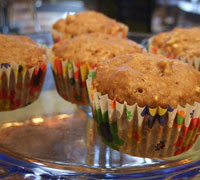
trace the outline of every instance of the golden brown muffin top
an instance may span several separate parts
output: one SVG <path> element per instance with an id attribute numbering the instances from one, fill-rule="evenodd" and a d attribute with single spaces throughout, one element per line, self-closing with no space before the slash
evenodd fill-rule
<path id="1" fill-rule="evenodd" d="M 97 33 L 93 33 L 89 34 L 86 34 L 78 36 L 72 39 L 66 39 L 57 43 L 54 45 L 52 50 L 56 57 L 57 57 L 61 60 L 67 60 L 84 63 L 95 64 L 96 64 L 101 61 L 113 58 L 113 57 L 124 54 L 128 54 L 136 52 L 141 52 L 143 51 L 142 47 L 133 41 L 112 36 L 107 34 Z"/>
<path id="2" fill-rule="evenodd" d="M 110 99 L 115 99 L 121 103 L 127 102 L 129 106 L 137 103 L 141 106 L 145 106 L 147 104 L 152 108 L 159 106 L 166 108 L 169 104 L 172 108 L 176 108 L 179 103 L 182 107 L 186 105 L 186 103 L 193 105 L 194 101 L 200 102 L 200 72 L 196 71 L 193 67 L 185 63 L 181 62 L 177 60 L 170 60 L 160 55 L 155 55 L 147 53 L 140 54 L 135 52 L 135 54 L 120 56 L 100 63 L 97 67 L 95 78 L 93 82 L 94 88 L 103 95 L 107 93 Z"/>
<path id="3" fill-rule="evenodd" d="M 44 56 L 46 52 L 44 49 L 40 48 L 38 44 L 29 38 L 24 36 L 10 35 L 8 35 L 0 34 L 0 63 L 10 63 L 13 61 L 14 61 L 20 64 L 22 62 L 26 62 L 26 65 L 31 67 L 40 63 L 43 62 L 43 54 Z"/>
<path id="4" fill-rule="evenodd" d="M 153 46 L 158 48 L 167 53 L 179 56 L 190 56 L 195 57 L 193 56 L 200 57 L 200 28 L 196 27 L 187 29 L 183 28 L 175 28 L 175 29 L 171 31 L 158 34 L 153 37 L 152 44 Z"/>
<path id="5" fill-rule="evenodd" d="M 106 34 L 116 35 L 121 32 L 122 32 L 126 38 L 126 36 L 128 32 L 128 27 L 123 24 L 117 22 L 117 21 L 106 16 L 101 13 L 93 11 L 83 11 L 85 12 L 81 12 L 74 15 L 69 15 L 65 18 L 67 19 L 62 19 L 58 21 L 53 25 L 53 29 L 55 29 L 60 32 L 64 33 L 66 38 L 70 38 L 67 36 L 74 36 L 87 33 L 97 32 L 108 33 Z"/>

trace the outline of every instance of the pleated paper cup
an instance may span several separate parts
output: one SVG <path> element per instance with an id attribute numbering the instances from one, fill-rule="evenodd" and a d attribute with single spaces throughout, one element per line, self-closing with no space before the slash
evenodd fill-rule
<path id="1" fill-rule="evenodd" d="M 88 72 L 96 67 L 96 65 L 91 65 L 86 63 L 82 63 L 76 62 L 69 60 L 62 60 L 58 58 L 51 52 L 51 58 L 50 56 L 52 70 L 54 77 L 57 90 L 60 96 L 66 100 L 79 105 L 89 105 L 89 101 L 87 89 L 86 84 L 86 80 L 88 76 Z"/>
<path id="2" fill-rule="evenodd" d="M 189 64 L 193 66 L 196 70 L 200 71 L 200 59 L 199 57 L 191 56 L 185 56 L 170 54 L 154 46 L 152 43 L 154 37 L 153 37 L 149 39 L 148 44 L 148 50 L 150 53 L 157 54 L 161 54 L 167 57 L 168 58 L 173 59 L 177 59 L 181 61 Z"/>
<path id="3" fill-rule="evenodd" d="M 141 108 L 137 103 L 133 105 L 129 105 L 125 102 L 122 104 L 113 99 L 109 99 L 107 94 L 103 95 L 95 89 L 92 84 L 92 77 L 94 77 L 94 70 L 87 80 L 87 84 L 90 102 L 92 109 L 94 119 L 96 122 L 98 133 L 105 144 L 118 151 L 134 156 L 150 158 L 164 158 L 178 155 L 190 149 L 197 139 L 200 133 L 200 103 L 195 102 L 194 106 L 187 104 L 183 108 L 179 104 L 175 110 L 169 106 L 165 109 L 161 107 L 152 108 L 147 105 Z"/>
<path id="4" fill-rule="evenodd" d="M 46 56 L 43 57 L 44 61 L 44 62 L 36 66 L 29 68 L 27 67 L 26 63 L 23 63 L 19 64 L 13 61 L 14 62 L 8 63 L 0 63 L 0 111 L 4 111 L 13 110 L 26 106 L 32 103 L 39 97 L 42 87 L 47 67 L 46 60 Z"/>
<path id="5" fill-rule="evenodd" d="M 57 31 L 56 29 L 52 27 L 51 29 L 51 33 L 54 43 L 56 43 L 66 38 L 70 39 L 74 36 L 68 35 L 69 36 L 66 35 L 62 32 Z"/>

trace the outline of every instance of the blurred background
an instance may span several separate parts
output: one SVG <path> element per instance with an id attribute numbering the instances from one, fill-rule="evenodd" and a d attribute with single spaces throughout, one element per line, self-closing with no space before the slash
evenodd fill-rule
<path id="1" fill-rule="evenodd" d="M 0 32 L 3 33 L 28 34 L 49 32 L 52 24 L 59 19 L 65 17 L 68 13 L 72 14 L 89 9 L 99 11 L 128 25 L 131 32 L 136 32 L 140 34 L 144 34 L 157 33 L 169 30 L 176 26 L 187 27 L 200 24 L 200 0 L 137 0 L 67 0 L 0 0 Z"/>

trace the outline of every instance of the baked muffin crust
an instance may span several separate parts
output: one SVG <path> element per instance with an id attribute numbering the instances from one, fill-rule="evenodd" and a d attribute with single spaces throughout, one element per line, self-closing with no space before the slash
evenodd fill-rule
<path id="1" fill-rule="evenodd" d="M 153 47 L 155 47 L 167 53 L 172 54 L 178 56 L 190 56 L 195 57 L 193 56 L 200 57 L 200 28 L 196 27 L 187 29 L 183 28 L 175 28 L 174 30 L 167 32 L 161 33 L 157 35 L 154 36 L 152 42 Z"/>
<path id="2" fill-rule="evenodd" d="M 196 71 L 193 67 L 185 63 L 183 63 L 177 60 L 172 60 L 168 59 L 161 55 L 157 56 L 152 54 L 146 53 L 141 54 L 135 53 L 136 54 L 120 56 L 100 63 L 97 67 L 95 78 L 93 82 L 93 86 L 103 95 L 107 93 L 110 99 L 116 99 L 118 102 L 123 103 L 126 101 L 128 105 L 132 105 L 136 103 L 140 106 L 144 106 L 147 104 L 152 108 L 159 106 L 166 108 L 169 104 L 172 108 L 176 108 L 178 104 L 184 107 L 187 103 L 193 105 L 195 101 L 200 102 L 200 72 Z"/>
<path id="3" fill-rule="evenodd" d="M 122 23 L 118 23 L 117 21 L 106 16 L 101 13 L 93 11 L 83 11 L 85 12 L 81 12 L 74 15 L 69 15 L 65 18 L 67 19 L 62 19 L 58 21 L 53 25 L 53 29 L 63 33 L 65 38 L 69 38 L 82 34 L 96 32 L 100 32 L 109 34 L 113 35 L 117 35 L 119 33 L 123 33 L 123 34 L 125 38 L 128 32 L 128 27 Z"/>
<path id="4" fill-rule="evenodd" d="M 29 66 L 31 67 L 40 63 L 44 61 L 43 54 L 44 56 L 46 52 L 44 49 L 40 48 L 38 44 L 29 38 L 24 36 L 10 35 L 8 35 L 0 34 L 0 63 L 10 63 L 13 61 L 14 61 L 20 64 L 21 62 L 25 62 L 27 66 Z"/>
<path id="5" fill-rule="evenodd" d="M 72 39 L 66 39 L 55 44 L 52 49 L 55 56 L 59 58 L 61 60 L 71 60 L 77 62 L 93 64 L 96 64 L 103 60 L 110 59 L 116 56 L 124 54 L 128 54 L 136 52 L 142 52 L 143 48 L 133 41 L 112 36 L 107 34 L 97 33 L 93 33 L 89 34 L 86 34 L 78 36 Z"/>

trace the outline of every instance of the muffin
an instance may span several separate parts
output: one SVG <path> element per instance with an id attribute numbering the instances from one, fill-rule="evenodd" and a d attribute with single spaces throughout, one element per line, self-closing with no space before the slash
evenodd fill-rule
<path id="1" fill-rule="evenodd" d="M 152 37 L 149 42 L 149 51 L 155 54 L 162 54 L 168 57 L 169 58 L 173 58 L 181 60 L 181 61 L 186 62 L 192 65 L 193 66 L 198 70 L 200 70 L 200 53 L 199 48 L 200 50 L 200 28 L 198 27 L 195 27 L 191 28 L 187 28 L 189 29 L 183 28 L 175 28 L 174 30 L 167 32 L 161 33 Z"/>
<path id="2" fill-rule="evenodd" d="M 24 36 L 10 35 L 6 35 L 0 34 L 0 94 L 0 111 L 13 110 L 18 108 L 23 107 L 35 101 L 38 97 L 41 91 L 42 86 L 46 70 L 46 49 L 40 48 L 38 44 L 33 41 L 29 38 Z"/>
<path id="3" fill-rule="evenodd" d="M 98 64 L 95 74 L 92 78 L 87 79 L 87 85 L 94 118 L 96 122 L 99 135 L 102 137 L 103 142 L 112 148 L 121 152 L 136 156 L 152 158 L 161 158 L 175 156 L 189 150 L 199 135 L 200 131 L 200 72 L 196 71 L 192 66 L 177 60 L 171 60 L 159 55 L 155 55 L 148 53 L 133 53 L 135 54 L 119 56 L 110 60 L 105 61 Z"/>
<path id="4" fill-rule="evenodd" d="M 58 92 L 63 98 L 73 103 L 85 105 L 89 104 L 88 94 L 86 84 L 86 79 L 88 75 L 88 72 L 93 70 L 100 61 L 102 61 L 113 58 L 113 57 L 124 54 L 128 54 L 136 52 L 143 52 L 143 48 L 131 40 L 123 39 L 106 34 L 98 33 L 87 34 L 81 35 L 71 39 L 66 39 L 55 44 L 52 48 L 52 55 L 51 59 L 52 65 L 52 69 Z"/>
<path id="5" fill-rule="evenodd" d="M 121 37 L 126 37 L 128 32 L 128 27 L 125 25 L 116 21 L 116 20 L 110 18 L 106 16 L 101 13 L 93 11 L 83 11 L 85 12 L 81 12 L 74 15 L 70 15 L 70 14 L 65 18 L 67 19 L 61 19 L 56 22 L 52 27 L 51 31 L 54 42 L 57 42 L 63 39 L 67 38 L 69 39 L 78 35 L 84 34 L 87 33 L 99 32 Z"/>

